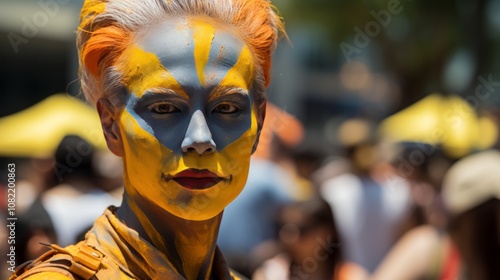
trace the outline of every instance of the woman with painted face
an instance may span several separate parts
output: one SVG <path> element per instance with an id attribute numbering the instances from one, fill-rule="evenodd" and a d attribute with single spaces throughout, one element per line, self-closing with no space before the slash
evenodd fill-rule
<path id="1" fill-rule="evenodd" d="M 239 194 L 246 182 L 251 154 L 256 148 L 265 112 L 265 89 L 269 83 L 271 58 L 282 23 L 267 0 L 86 0 L 82 9 L 77 41 L 79 52 L 82 90 L 86 97 L 98 110 L 108 147 L 115 154 L 123 158 L 125 190 L 121 207 L 109 207 L 80 243 L 64 248 L 51 244 L 52 250 L 29 265 L 22 267 L 13 275 L 13 279 L 239 279 L 227 266 L 216 244 L 217 235 L 224 208 Z"/>

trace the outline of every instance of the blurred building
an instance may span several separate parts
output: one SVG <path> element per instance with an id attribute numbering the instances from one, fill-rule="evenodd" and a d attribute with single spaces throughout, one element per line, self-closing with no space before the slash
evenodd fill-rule
<path id="1" fill-rule="evenodd" d="M 0 116 L 8 115 L 24 109 L 57 92 L 69 92 L 75 96 L 79 91 L 77 80 L 77 60 L 75 42 L 75 31 L 77 27 L 80 9 L 83 1 L 79 0 L 1 0 L 0 5 L 0 62 L 0 75 L 1 79 L 0 88 L 1 95 L 0 100 Z"/>

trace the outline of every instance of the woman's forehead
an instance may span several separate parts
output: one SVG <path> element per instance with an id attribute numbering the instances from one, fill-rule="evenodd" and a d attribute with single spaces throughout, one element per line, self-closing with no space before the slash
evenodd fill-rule
<path id="1" fill-rule="evenodd" d="M 129 50 L 124 52 L 120 69 L 125 76 L 138 76 L 149 75 L 160 69 L 164 69 L 176 84 L 184 88 L 200 88 L 208 86 L 223 86 L 229 81 L 231 85 L 225 86 L 238 86 L 248 89 L 254 74 L 254 62 L 251 52 L 243 41 L 224 25 L 216 23 L 209 19 L 195 17 L 197 18 L 180 18 L 167 20 L 138 34 Z M 233 77 L 242 77 L 235 83 Z"/>
<path id="2" fill-rule="evenodd" d="M 240 56 L 245 45 L 243 41 L 221 26 L 208 21 L 197 19 L 186 18 L 176 20 L 175 22 L 169 21 L 163 23 L 150 29 L 136 44 L 147 52 L 152 52 L 158 57 L 166 69 L 171 70 L 171 74 L 178 80 L 183 79 L 193 80 L 200 79 L 200 83 L 204 83 L 204 78 L 208 74 L 217 80 L 216 73 L 203 73 L 206 68 L 216 64 L 231 67 L 235 65 Z M 172 66 L 183 65 L 183 67 L 174 67 Z"/>

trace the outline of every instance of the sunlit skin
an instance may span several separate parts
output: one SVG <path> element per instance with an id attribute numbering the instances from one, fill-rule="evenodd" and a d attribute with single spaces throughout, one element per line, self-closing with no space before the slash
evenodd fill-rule
<path id="1" fill-rule="evenodd" d="M 125 168 L 124 180 L 126 189 L 123 203 L 117 213 L 118 218 L 165 254 L 180 274 L 188 279 L 209 279 L 217 234 L 223 210 L 241 191 L 247 179 L 250 156 L 255 146 L 265 110 L 256 106 L 252 89 L 254 78 L 254 63 L 251 52 L 242 39 L 228 27 L 206 18 L 196 17 L 185 17 L 166 21 L 137 35 L 133 43 L 119 58 L 117 67 L 122 74 L 127 96 L 124 108 L 114 108 L 106 99 L 99 99 L 97 106 L 109 148 L 116 154 L 123 157 Z"/>

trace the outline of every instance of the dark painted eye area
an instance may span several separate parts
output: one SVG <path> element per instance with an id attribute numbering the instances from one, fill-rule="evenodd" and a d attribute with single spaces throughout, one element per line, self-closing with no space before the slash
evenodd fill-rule
<path id="1" fill-rule="evenodd" d="M 181 111 L 176 107 L 170 103 L 164 102 L 159 102 L 148 106 L 148 109 L 152 112 L 158 114 L 167 114 L 179 112 Z"/>
<path id="2" fill-rule="evenodd" d="M 222 104 L 218 104 L 213 110 L 213 112 L 223 114 L 233 114 L 238 112 L 240 110 L 236 106 L 229 103 L 220 103 Z"/>

